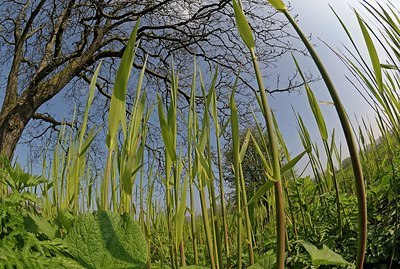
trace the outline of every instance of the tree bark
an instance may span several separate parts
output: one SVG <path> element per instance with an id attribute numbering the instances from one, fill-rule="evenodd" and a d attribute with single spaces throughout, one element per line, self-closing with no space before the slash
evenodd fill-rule
<path id="1" fill-rule="evenodd" d="M 10 111 L 6 114 L 2 114 L 0 120 L 0 153 L 5 155 L 9 160 L 11 160 L 17 144 L 21 136 L 24 129 L 29 121 L 32 117 L 34 113 L 31 107 L 24 104 L 15 104 L 17 105 L 3 106 L 6 111 Z"/>
<path id="2" fill-rule="evenodd" d="M 32 84 L 20 94 L 4 100 L 0 114 L 0 153 L 5 155 L 10 161 L 12 158 L 17 144 L 26 126 L 40 106 L 55 96 L 79 73 L 87 66 L 93 64 L 94 61 L 93 56 L 94 49 L 91 49 L 85 54 L 70 63 L 62 70 L 54 75 L 49 79 L 37 85 Z"/>
<path id="3" fill-rule="evenodd" d="M 195 55 L 197 59 L 203 59 L 211 66 L 216 64 L 222 67 L 219 75 L 221 79 L 233 72 L 240 66 L 243 74 L 245 69 L 242 57 L 243 49 L 238 38 L 231 30 L 232 25 L 226 21 L 230 13 L 229 0 L 212 1 L 198 5 L 194 1 L 184 0 L 185 6 L 176 0 L 148 1 L 137 1 L 123 0 L 119 1 L 51 0 L 19 1 L 9 0 L 1 0 L 0 17 L 0 42 L 4 48 L 5 56 L 0 59 L 0 64 L 4 64 L 8 73 L 0 115 L 0 152 L 11 158 L 24 129 L 32 118 L 46 120 L 34 115 L 40 106 L 55 96 L 75 78 L 85 77 L 94 63 L 102 59 L 121 58 L 131 25 L 140 17 L 143 25 L 138 30 L 139 43 L 136 51 L 138 60 L 132 66 L 141 70 L 141 62 L 149 55 L 147 74 L 169 84 L 168 73 L 172 54 L 177 56 L 177 68 L 182 78 L 182 85 L 191 85 L 191 71 L 187 67 L 188 59 L 190 63 Z M 277 40 L 279 51 L 265 50 L 264 54 L 260 53 L 259 58 L 272 63 L 283 53 L 292 48 L 282 41 L 282 35 L 278 30 L 286 27 L 287 22 L 281 22 L 273 17 L 274 11 L 262 17 L 257 13 L 247 14 L 260 29 L 267 29 L 273 24 L 273 29 L 257 32 L 257 38 L 269 44 L 268 40 Z M 155 91 L 167 92 L 167 87 L 163 87 L 157 82 L 150 82 Z M 107 86 L 111 85 L 110 81 L 114 78 L 113 72 L 103 72 Z M 178 92 L 189 102 L 189 95 L 181 87 Z M 244 85 L 255 91 L 250 82 L 240 78 Z M 114 66 L 111 60 L 108 66 Z M 59 121 L 47 121 L 51 124 Z M 260 8 L 266 5 L 259 3 Z"/>

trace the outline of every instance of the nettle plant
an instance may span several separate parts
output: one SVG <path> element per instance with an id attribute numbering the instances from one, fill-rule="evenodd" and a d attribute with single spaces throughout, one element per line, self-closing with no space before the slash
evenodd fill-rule
<path id="1" fill-rule="evenodd" d="M 58 213 L 52 216 L 47 216 L 41 207 L 41 199 L 34 194 L 39 189 L 50 182 L 41 176 L 33 176 L 23 171 L 19 165 L 12 166 L 3 158 L 0 180 L 0 184 L 6 186 L 10 189 L 0 197 L 0 220 L 1 226 L 0 237 L 1 241 L 0 256 L 0 267 L 5 268 L 143 268 L 147 261 L 147 246 L 146 239 L 138 223 L 134 222 L 132 216 L 126 213 L 121 214 L 109 211 L 97 211 L 76 216 L 67 211 L 60 209 Z"/>

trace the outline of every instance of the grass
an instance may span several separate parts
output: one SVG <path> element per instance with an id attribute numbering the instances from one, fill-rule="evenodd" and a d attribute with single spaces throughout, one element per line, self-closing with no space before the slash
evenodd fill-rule
<path id="1" fill-rule="evenodd" d="M 55 236 L 43 230 L 23 232 L 23 225 L 17 229 L 26 238 L 33 235 L 35 247 L 24 252 L 22 247 L 14 243 L 11 231 L 15 220 L 33 213 L 37 214 L 42 227 L 56 231 L 59 246 L 64 246 L 78 215 L 98 210 L 113 211 L 124 216 L 128 215 L 137 220 L 147 243 L 146 268 L 189 268 L 193 265 L 209 268 L 308 268 L 315 266 L 343 266 L 361 268 L 368 265 L 377 268 L 396 268 L 400 262 L 399 250 L 399 191 L 397 169 L 400 164 L 399 93 L 400 84 L 398 63 L 400 59 L 399 30 L 399 11 L 388 2 L 377 6 L 363 2 L 364 8 L 377 22 L 376 26 L 370 25 L 355 11 L 365 42 L 357 44 L 338 15 L 338 19 L 354 48 L 347 48 L 349 55 L 337 55 L 353 74 L 353 86 L 368 100 L 375 110 L 380 140 L 363 118 L 358 126 L 352 126 L 329 74 L 303 32 L 280 0 L 269 1 L 271 5 L 284 15 L 298 34 L 317 66 L 335 106 L 350 154 L 350 164 L 343 160 L 341 145 L 335 144 L 335 130 L 328 130 L 311 86 L 305 80 L 300 66 L 294 56 L 294 64 L 304 81 L 309 106 L 313 114 L 323 145 L 322 151 L 312 140 L 301 115 L 294 111 L 299 135 L 304 150 L 293 157 L 288 148 L 269 104 L 261 71 L 258 64 L 254 37 L 240 4 L 234 0 L 233 5 L 237 27 L 252 60 L 258 91 L 254 97 L 258 102 L 263 122 L 254 114 L 254 128 L 241 132 L 235 94 L 240 73 L 232 77 L 232 91 L 230 97 L 230 116 L 226 125 L 221 125 L 218 113 L 217 88 L 218 68 L 207 86 L 202 74 L 194 64 L 189 106 L 184 114 L 179 112 L 179 75 L 172 69 L 168 100 L 157 99 L 157 104 L 147 104 L 143 87 L 146 63 L 138 76 L 136 94 L 128 119 L 126 113 L 126 94 L 136 47 L 136 36 L 139 20 L 132 32 L 118 70 L 110 106 L 106 145 L 108 149 L 103 178 L 97 181 L 93 176 L 87 156 L 91 144 L 99 129 L 87 130 L 88 113 L 94 96 L 96 79 L 101 66 L 97 67 L 90 86 L 83 122 L 77 133 L 62 130 L 50 164 L 44 160 L 44 179 L 35 178 L 3 159 L 1 178 L 1 202 L 15 206 L 3 209 L 1 238 L 8 252 L 0 252 L 0 264 L 17 261 L 18 257 L 10 258 L 13 251 L 20 251 L 25 258 L 40 255 L 47 258 L 67 255 L 62 251 L 48 247 L 51 252 L 37 251 L 39 244 L 53 242 Z M 147 124 L 152 113 L 157 114 L 164 150 L 160 167 L 156 166 L 154 156 L 146 151 Z M 248 190 L 248 170 L 254 169 L 245 161 L 251 151 L 262 163 L 259 168 L 265 178 L 253 193 Z M 224 167 L 223 134 L 230 134 L 232 159 L 228 167 Z M 234 198 L 227 200 L 224 187 L 228 169 L 234 181 Z M 303 157 L 307 159 L 313 177 L 305 176 L 294 168 Z M 382 46 L 386 54 L 387 62 L 381 63 L 376 46 Z M 370 58 L 366 61 L 358 48 L 362 45 L 366 47 Z M 176 123 L 181 120 L 186 122 L 185 130 L 181 134 Z M 327 156 L 327 166 L 321 163 L 321 154 Z M 195 203 L 196 197 L 200 199 L 200 214 Z M 160 181 L 162 189 L 160 195 L 155 189 Z M 20 211 L 12 209 L 20 204 L 24 205 Z M 185 137 L 185 143 L 181 143 L 180 135 Z M 203 99 L 202 105 L 198 105 L 197 99 Z M 62 148 L 70 149 L 64 155 Z M 378 241 L 385 249 L 378 247 Z"/>

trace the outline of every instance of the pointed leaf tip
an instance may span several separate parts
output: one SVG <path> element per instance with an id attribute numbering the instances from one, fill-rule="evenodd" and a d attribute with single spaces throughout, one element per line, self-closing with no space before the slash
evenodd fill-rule
<path id="1" fill-rule="evenodd" d="M 269 3 L 271 5 L 277 10 L 281 12 L 286 10 L 287 9 L 286 6 L 282 0 L 267 0 Z"/>
<path id="2" fill-rule="evenodd" d="M 246 18 L 243 11 L 239 5 L 236 0 L 233 0 L 233 5 L 235 18 L 239 33 L 242 38 L 242 39 L 248 48 L 251 49 L 255 47 L 255 42 L 253 36 L 252 31 Z"/>

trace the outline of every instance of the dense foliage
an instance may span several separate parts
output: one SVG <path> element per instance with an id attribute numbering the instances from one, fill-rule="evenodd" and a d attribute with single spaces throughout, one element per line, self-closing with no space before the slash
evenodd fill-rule
<path id="1" fill-rule="evenodd" d="M 47 180 L 24 173 L 19 166 L 12 167 L 6 162 L 2 162 L 5 168 L 1 172 L 0 182 L 7 185 L 12 191 L 9 195 L 3 195 L 0 199 L 0 222 L 2 228 L 0 232 L 0 268 L 7 268 L 102 268 L 143 268 L 147 258 L 147 249 L 144 237 L 138 225 L 133 220 L 128 214 L 121 215 L 111 212 L 100 211 L 76 216 L 68 212 L 59 212 L 51 217 L 47 216 L 38 205 L 40 204 L 40 199 L 34 195 L 33 190 L 40 187 Z"/>

